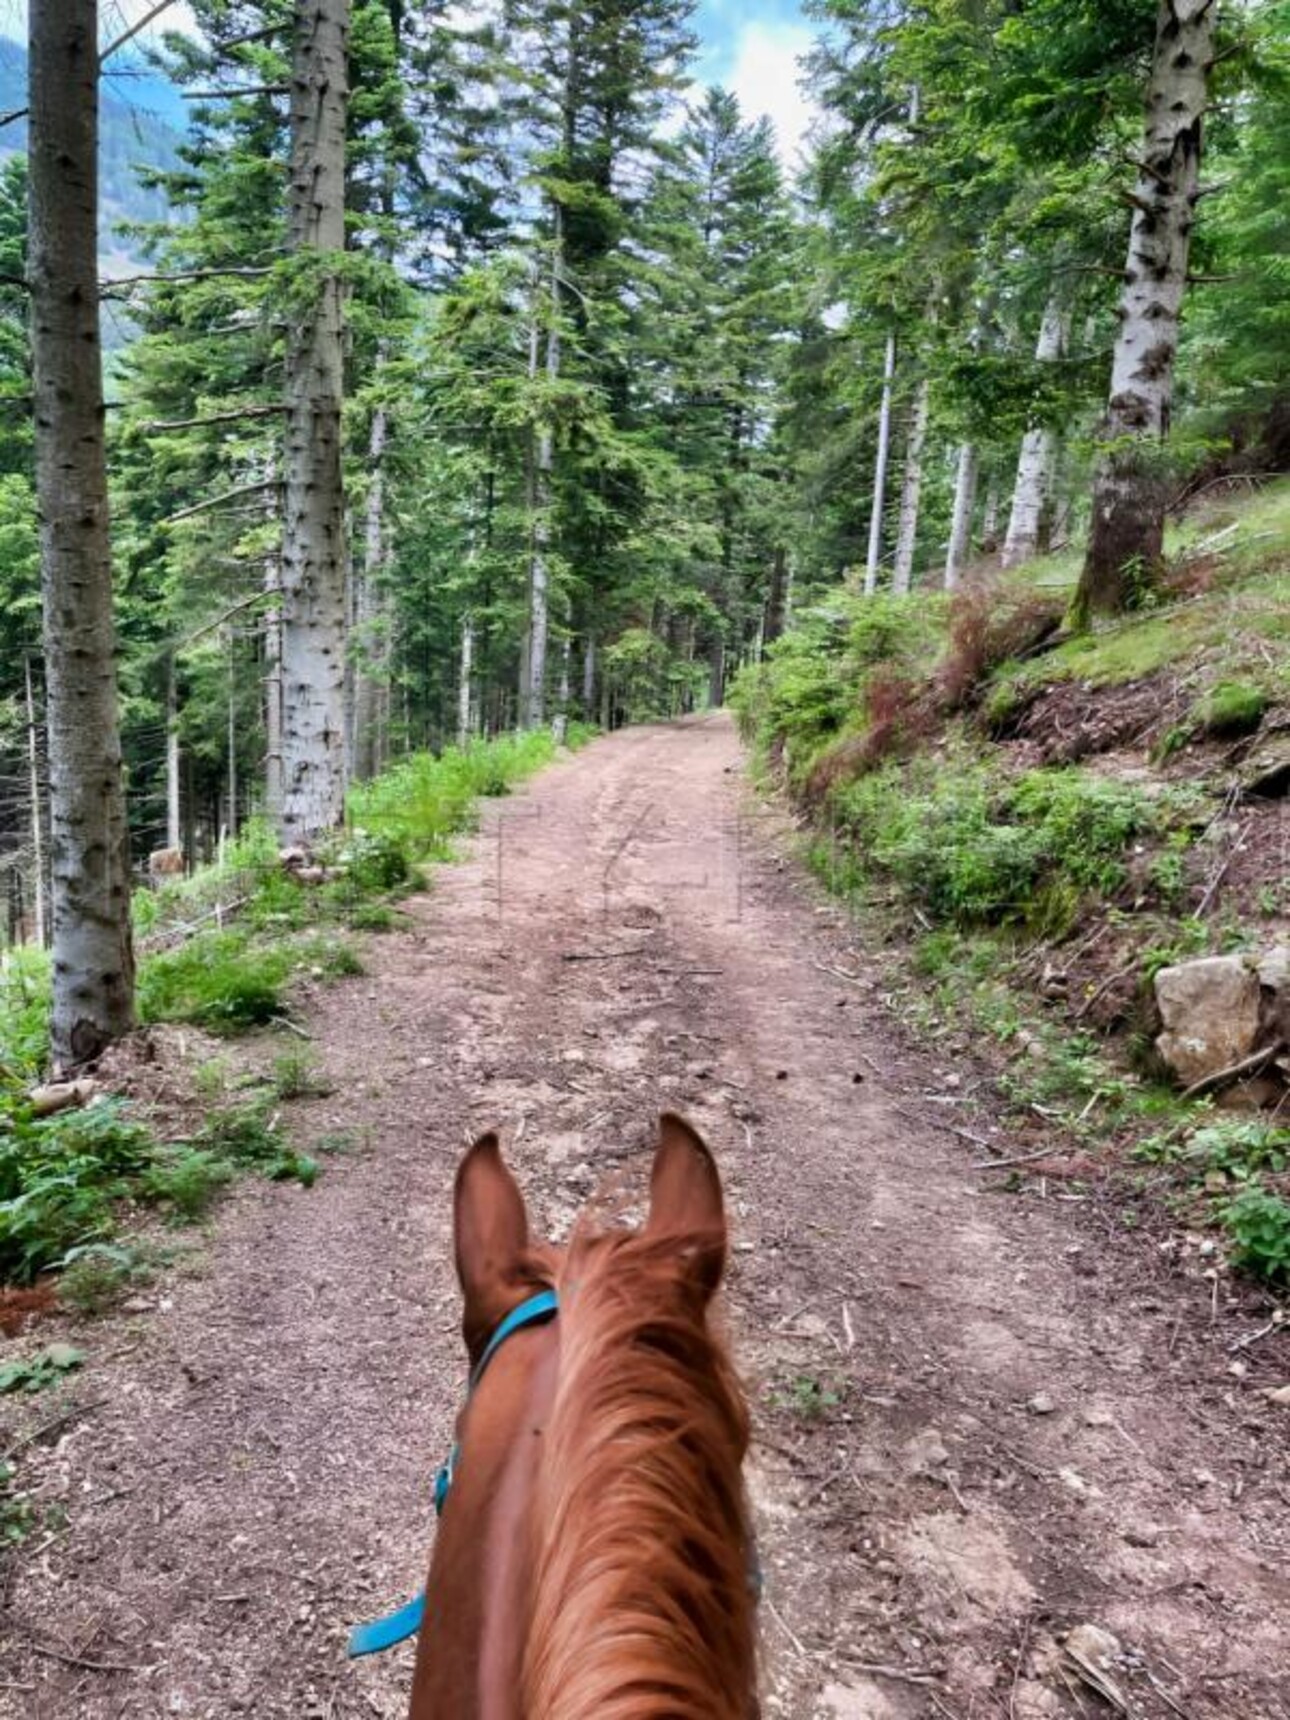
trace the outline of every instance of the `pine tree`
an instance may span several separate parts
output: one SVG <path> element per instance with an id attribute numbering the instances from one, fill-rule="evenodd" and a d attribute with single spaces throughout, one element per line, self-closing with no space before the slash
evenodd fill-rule
<path id="1" fill-rule="evenodd" d="M 50 773 L 53 963 L 51 1050 L 56 1067 L 69 1070 L 94 1059 L 134 1021 L 128 846 L 118 718 L 97 272 L 98 7 L 94 0 L 34 0 L 30 10 L 30 281 L 37 495 L 40 512 Z"/>

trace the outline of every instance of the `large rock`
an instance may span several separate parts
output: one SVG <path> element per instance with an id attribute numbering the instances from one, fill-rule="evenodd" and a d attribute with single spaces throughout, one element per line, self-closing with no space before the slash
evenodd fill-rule
<path id="1" fill-rule="evenodd" d="M 1257 973 L 1263 992 L 1263 1004 L 1267 1039 L 1280 1039 L 1290 1044 L 1290 945 L 1281 945 L 1271 949 L 1258 960 Z"/>
<path id="2" fill-rule="evenodd" d="M 1189 1086 L 1236 1064 L 1256 1050 L 1260 1036 L 1260 981 L 1258 973 L 1240 956 L 1205 958 L 1162 969 L 1155 977 L 1155 993 L 1164 1029 L 1156 1042 L 1158 1051 L 1182 1084 Z"/>

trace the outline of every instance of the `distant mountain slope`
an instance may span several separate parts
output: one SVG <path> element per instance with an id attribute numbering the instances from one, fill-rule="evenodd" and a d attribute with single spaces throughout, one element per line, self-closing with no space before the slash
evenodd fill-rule
<path id="1" fill-rule="evenodd" d="M 167 168 L 175 165 L 183 131 L 171 120 L 182 120 L 182 105 L 175 90 L 143 63 L 123 56 L 103 80 L 100 135 L 101 189 L 100 250 L 110 273 L 115 263 L 130 257 L 133 247 L 116 232 L 121 223 L 161 220 L 168 212 L 164 195 L 140 185 L 137 168 Z M 27 101 L 27 50 L 22 43 L 0 36 L 0 113 L 25 108 Z M 0 130 L 0 158 L 27 149 L 27 121 L 23 117 Z"/>

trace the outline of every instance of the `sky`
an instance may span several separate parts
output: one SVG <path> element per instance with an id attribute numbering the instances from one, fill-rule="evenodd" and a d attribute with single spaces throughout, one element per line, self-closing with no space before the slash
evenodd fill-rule
<path id="1" fill-rule="evenodd" d="M 766 113 L 773 121 L 784 161 L 793 166 L 813 113 L 799 86 L 798 57 L 808 49 L 813 37 L 798 0 L 699 0 L 694 26 L 702 44 L 694 70 L 698 83 L 721 83 L 738 96 L 746 117 L 752 119 Z M 104 36 L 110 38 L 152 10 L 157 0 L 100 0 Z M 25 34 L 26 0 L 0 0 L 0 32 L 16 36 Z M 156 29 L 189 25 L 192 16 L 184 0 L 174 0 L 156 22 Z"/>
<path id="2" fill-rule="evenodd" d="M 734 91 L 747 118 L 768 114 L 775 126 L 781 152 L 787 164 L 793 164 L 812 117 L 812 109 L 799 87 L 800 71 L 796 61 L 810 46 L 814 35 L 803 16 L 798 0 L 700 0 L 695 21 L 703 46 L 694 72 L 701 83 L 720 83 Z"/>

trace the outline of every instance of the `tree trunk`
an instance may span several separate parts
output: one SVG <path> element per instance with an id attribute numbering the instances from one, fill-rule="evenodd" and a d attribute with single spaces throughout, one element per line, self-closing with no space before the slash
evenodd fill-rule
<path id="1" fill-rule="evenodd" d="M 1218 0 L 1161 0 L 1147 101 L 1141 167 L 1131 199 L 1133 214 L 1108 405 L 1101 435 L 1106 445 L 1095 475 L 1090 543 L 1072 613 L 1077 625 L 1086 625 L 1092 612 L 1119 612 L 1136 605 L 1151 584 L 1161 561 L 1167 490 L 1158 447 L 1168 433 L 1180 310 L 1186 283 L 1190 239 L 1200 194 L 1198 182 L 1209 70 L 1212 64 Z"/>
<path id="2" fill-rule="evenodd" d="M 230 837 L 236 837 L 238 830 L 237 690 L 236 669 L 236 628 L 230 625 L 228 635 L 227 741 L 227 821 Z"/>
<path id="3" fill-rule="evenodd" d="M 548 517 L 554 461 L 554 434 L 549 424 L 542 424 L 538 433 L 534 480 L 527 678 L 527 709 L 524 716 L 524 726 L 535 729 L 541 727 L 545 718 L 546 655 L 549 630 L 549 528 Z M 550 321 L 546 347 L 546 377 L 553 383 L 559 379 L 561 364 L 559 322 L 561 299 L 560 283 L 563 251 L 563 218 L 559 204 L 554 205 L 550 287 Z M 536 374 L 536 353 L 531 367 Z"/>
<path id="4" fill-rule="evenodd" d="M 583 720 L 589 722 L 593 720 L 597 667 L 596 641 L 594 635 L 587 633 L 584 646 L 582 686 L 582 704 Z"/>
<path id="5" fill-rule="evenodd" d="M 781 636 L 785 628 L 789 595 L 790 571 L 786 547 L 781 544 L 775 546 L 773 557 L 770 588 L 766 609 L 763 636 L 763 645 L 768 645 Z"/>
<path id="6" fill-rule="evenodd" d="M 305 0 L 297 9 L 291 106 L 290 238 L 307 302 L 295 317 L 286 358 L 285 522 L 282 564 L 283 749 L 282 836 L 288 844 L 306 844 L 342 823 L 344 814 L 345 530 L 341 437 L 343 389 L 344 301 L 340 273 L 326 261 L 344 250 L 345 240 L 344 187 L 349 0 Z M 319 260 L 314 272 L 303 272 L 311 255 Z"/>
<path id="7" fill-rule="evenodd" d="M 176 659 L 173 650 L 167 656 L 166 679 L 166 789 L 167 827 L 166 844 L 171 850 L 180 851 L 182 846 L 181 794 L 178 681 Z"/>
<path id="8" fill-rule="evenodd" d="M 930 379 L 925 376 L 919 381 L 913 403 L 907 443 L 900 512 L 898 537 L 894 561 L 892 590 L 894 594 L 903 595 L 910 591 L 918 528 L 923 474 L 923 456 L 926 439 L 930 400 Z"/>
<path id="9" fill-rule="evenodd" d="M 1008 527 L 1001 563 L 1006 570 L 1032 559 L 1039 552 L 1045 514 L 1050 502 L 1057 446 L 1056 432 L 1047 425 L 1034 425 L 1025 432 L 1022 441 Z M 1037 364 L 1052 364 L 1062 359 L 1067 344 L 1069 317 L 1057 293 L 1052 294 L 1046 306 L 1035 351 Z"/>
<path id="10" fill-rule="evenodd" d="M 274 601 L 266 612 L 264 627 L 265 672 L 264 689 L 266 749 L 265 766 L 265 793 L 266 815 L 276 828 L 281 824 L 283 797 L 283 716 L 282 625 L 280 601 Z M 276 557 L 271 555 L 266 564 L 265 589 L 278 599 L 281 591 L 280 567 Z"/>
<path id="11" fill-rule="evenodd" d="M 458 745 L 463 748 L 468 744 L 472 733 L 472 683 L 474 644 L 474 622 L 472 616 L 467 615 L 462 619 L 458 693 Z"/>
<path id="12" fill-rule="evenodd" d="M 971 546 L 971 529 L 978 475 L 978 450 L 972 442 L 963 442 L 959 451 L 952 519 L 944 576 L 946 589 L 954 589 L 958 584 L 961 571 L 969 557 Z"/>
<path id="13" fill-rule="evenodd" d="M 892 396 L 896 359 L 896 336 L 892 332 L 887 339 L 879 420 L 878 443 L 875 467 L 868 550 L 864 587 L 865 595 L 874 595 L 881 558 L 882 533 L 890 444 Z"/>
<path id="14" fill-rule="evenodd" d="M 33 890 L 34 937 L 37 947 L 43 949 L 48 941 L 45 905 L 45 881 L 43 811 L 40 780 L 38 735 L 31 659 L 29 654 L 25 659 L 25 676 L 33 865 Z"/>
<path id="15" fill-rule="evenodd" d="M 566 636 L 561 647 L 561 671 L 558 693 L 557 713 L 552 726 L 554 739 L 557 745 L 563 746 L 567 735 L 569 705 L 571 681 L 571 655 L 572 643 L 570 638 Z"/>
<path id="16" fill-rule="evenodd" d="M 384 405 L 378 405 L 373 414 L 368 445 L 369 487 L 365 520 L 363 573 L 357 592 L 356 641 L 361 654 L 355 663 L 354 680 L 353 746 L 354 776 L 359 780 L 368 780 L 375 774 L 379 752 L 380 689 L 388 670 L 388 651 L 385 633 L 385 592 L 382 584 L 386 557 L 384 505 L 384 461 L 388 435 L 388 417 Z"/>
<path id="17" fill-rule="evenodd" d="M 998 526 L 1000 510 L 1000 494 L 997 480 L 992 477 L 989 482 L 984 501 L 981 525 L 980 547 L 982 554 L 993 555 L 998 551 Z"/>
<path id="18" fill-rule="evenodd" d="M 29 257 L 37 500 L 40 528 L 50 794 L 53 966 L 51 1046 L 55 1067 L 66 1071 L 91 1060 L 132 1025 L 134 967 L 131 934 L 128 841 L 119 732 L 106 468 L 97 262 L 98 8 L 95 0 L 37 0 L 30 8 Z"/>

